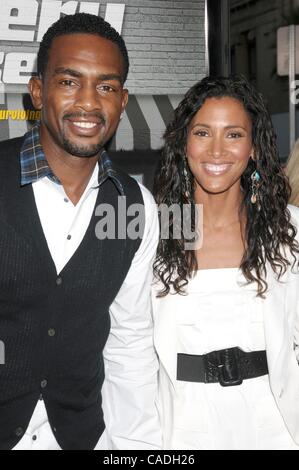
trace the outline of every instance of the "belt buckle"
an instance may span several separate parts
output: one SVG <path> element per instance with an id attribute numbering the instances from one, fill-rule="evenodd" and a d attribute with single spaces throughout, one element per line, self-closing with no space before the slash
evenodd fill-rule
<path id="1" fill-rule="evenodd" d="M 225 387 L 230 386 L 234 386 L 242 384 L 243 380 L 238 364 L 238 360 L 236 356 L 236 350 L 239 348 L 231 348 L 218 351 L 218 362 L 219 360 L 218 366 L 219 382 L 221 386 Z"/>

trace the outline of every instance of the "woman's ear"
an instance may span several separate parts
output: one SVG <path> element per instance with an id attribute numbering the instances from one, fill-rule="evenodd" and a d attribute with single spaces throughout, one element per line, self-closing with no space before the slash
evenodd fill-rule
<path id="1" fill-rule="evenodd" d="M 38 110 L 42 110 L 42 81 L 40 78 L 36 77 L 31 77 L 28 84 L 28 88 L 34 108 Z"/>

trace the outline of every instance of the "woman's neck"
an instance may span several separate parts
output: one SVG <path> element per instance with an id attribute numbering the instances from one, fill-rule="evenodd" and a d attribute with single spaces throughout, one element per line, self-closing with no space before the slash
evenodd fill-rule
<path id="1" fill-rule="evenodd" d="M 233 224 L 241 222 L 244 218 L 244 214 L 240 213 L 243 196 L 240 187 L 233 187 L 223 193 L 215 194 L 205 192 L 200 186 L 197 186 L 195 193 L 195 200 L 196 204 L 203 204 L 203 226 L 210 228 L 224 228 Z"/>

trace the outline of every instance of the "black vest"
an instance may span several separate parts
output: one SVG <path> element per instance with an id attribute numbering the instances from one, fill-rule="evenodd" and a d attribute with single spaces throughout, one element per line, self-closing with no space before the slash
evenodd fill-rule
<path id="1" fill-rule="evenodd" d="M 21 438 L 28 425 L 38 399 L 42 395 L 47 411 L 50 425 L 59 445 L 64 449 L 94 449 L 105 427 L 101 405 L 101 388 L 104 378 L 103 349 L 109 333 L 110 325 L 109 309 L 125 278 L 135 253 L 140 245 L 140 239 L 134 240 L 127 239 L 99 240 L 95 234 L 95 227 L 99 219 L 94 212 L 85 235 L 77 250 L 58 276 L 46 242 L 40 222 L 31 185 L 20 187 L 20 170 L 19 155 L 22 138 L 1 143 L 0 154 L 0 339 L 5 345 L 5 365 L 0 365 L 0 450 L 14 447 Z M 139 185 L 131 177 L 119 172 L 118 176 L 124 188 L 127 206 L 133 203 L 144 204 Z M 113 181 L 108 179 L 100 187 L 96 204 L 109 203 L 115 208 L 116 218 L 119 193 Z M 131 219 L 127 216 L 127 225 Z"/>

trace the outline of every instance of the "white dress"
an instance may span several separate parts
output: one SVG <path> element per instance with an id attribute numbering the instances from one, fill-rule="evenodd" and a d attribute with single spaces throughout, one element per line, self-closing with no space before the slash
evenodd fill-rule
<path id="1" fill-rule="evenodd" d="M 161 363 L 160 377 L 159 408 L 167 407 L 172 415 L 173 422 L 171 434 L 167 441 L 166 448 L 173 449 L 299 449 L 294 442 L 285 425 L 270 388 L 268 375 L 243 381 L 239 386 L 222 387 L 219 383 L 206 384 L 177 381 L 175 399 L 168 385 L 169 379 Z M 158 300 L 153 295 L 154 316 L 159 315 L 159 309 L 171 309 L 172 314 L 176 316 L 177 353 L 201 355 L 213 351 L 237 346 L 246 351 L 265 350 L 265 343 L 261 303 L 262 299 L 256 297 L 255 285 L 240 286 L 240 282 L 244 281 L 242 273 L 237 268 L 200 270 L 189 282 L 187 296 L 169 295 Z"/>

